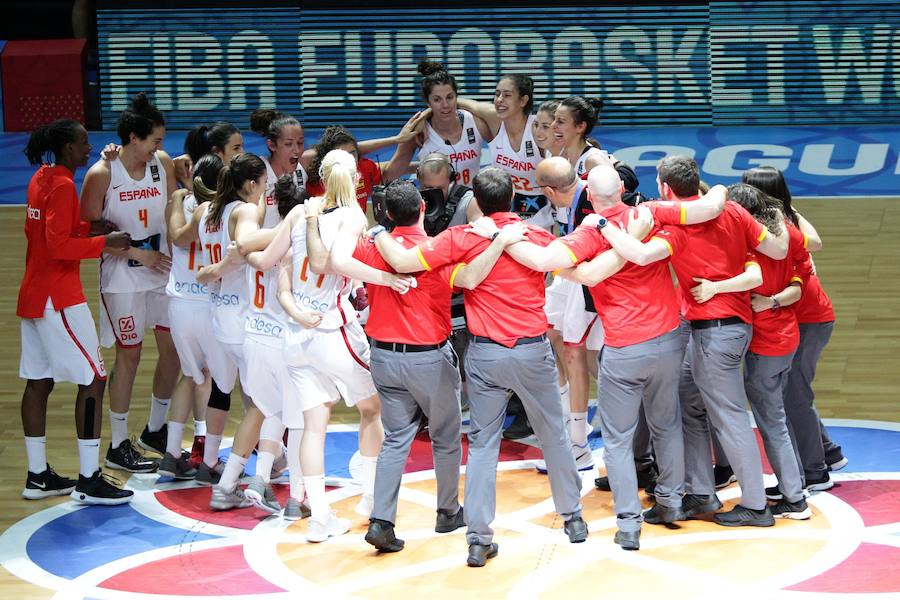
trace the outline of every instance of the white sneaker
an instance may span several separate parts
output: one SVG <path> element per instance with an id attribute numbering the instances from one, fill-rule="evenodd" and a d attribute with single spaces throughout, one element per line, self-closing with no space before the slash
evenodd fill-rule
<path id="1" fill-rule="evenodd" d="M 228 490 L 216 483 L 212 488 L 210 503 L 210 507 L 214 510 L 229 510 L 235 508 L 244 508 L 252 506 L 252 502 L 246 498 L 242 489 L 236 485 L 233 490 Z"/>
<path id="2" fill-rule="evenodd" d="M 354 509 L 356 513 L 364 517 L 369 518 L 371 515 L 374 505 L 374 499 L 372 495 L 363 494 L 359 502 Z"/>
<path id="3" fill-rule="evenodd" d="M 321 521 L 316 519 L 310 518 L 307 529 L 306 537 L 308 542 L 312 542 L 316 543 L 323 542 L 330 537 L 341 535 L 348 532 L 350 528 L 350 520 L 337 517 L 335 511 L 330 511 L 326 519 Z"/>
<path id="4" fill-rule="evenodd" d="M 572 450 L 573 456 L 575 459 L 577 471 L 590 471 L 595 467 L 592 454 L 589 446 L 584 447 L 572 445 Z M 542 474 L 547 474 L 547 468 L 545 460 L 539 460 L 535 462 L 535 467 L 538 472 Z"/>

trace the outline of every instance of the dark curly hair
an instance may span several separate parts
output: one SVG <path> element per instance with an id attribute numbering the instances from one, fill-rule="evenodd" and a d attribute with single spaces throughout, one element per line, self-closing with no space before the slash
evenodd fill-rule
<path id="1" fill-rule="evenodd" d="M 321 181 L 320 170 L 321 163 L 327 153 L 335 149 L 345 145 L 352 144 L 358 153 L 358 143 L 355 137 L 342 125 L 328 126 L 324 131 L 321 138 L 314 148 L 316 152 L 310 163 L 310 168 L 308 174 L 310 184 L 317 184 Z"/>
<path id="2" fill-rule="evenodd" d="M 147 138 L 157 126 L 165 126 L 165 120 L 163 114 L 151 103 L 144 92 L 140 92 L 134 96 L 130 105 L 120 114 L 117 124 L 117 132 L 123 145 L 127 145 L 130 139 L 130 134 L 134 133 L 140 140 Z"/>

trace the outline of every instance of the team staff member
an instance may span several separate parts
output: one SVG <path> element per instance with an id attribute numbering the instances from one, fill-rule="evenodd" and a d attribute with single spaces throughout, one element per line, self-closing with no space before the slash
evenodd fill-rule
<path id="1" fill-rule="evenodd" d="M 809 275 L 812 269 L 806 249 L 807 238 L 796 228 L 784 222 L 780 202 L 766 196 L 754 187 L 744 184 L 733 184 L 728 191 L 729 197 L 742 206 L 771 232 L 779 232 L 781 228 L 787 227 L 789 238 L 789 253 L 786 259 L 777 261 L 763 255 L 757 258 L 762 274 L 762 284 L 751 291 L 751 305 L 753 309 L 753 336 L 745 359 L 744 378 L 747 395 L 771 465 L 778 479 L 777 494 L 771 494 L 767 488 L 767 497 L 777 496 L 778 503 L 771 508 L 775 517 L 801 520 L 810 518 L 812 513 L 804 498 L 802 476 L 791 439 L 783 402 L 783 394 L 794 353 L 799 345 L 799 331 L 795 313 L 789 307 L 801 298 L 803 277 Z"/>
<path id="2" fill-rule="evenodd" d="M 513 390 L 521 399 L 545 455 L 556 510 L 565 520 L 564 529 L 573 543 L 586 541 L 588 528 L 581 516 L 580 481 L 564 426 L 555 363 L 545 333 L 548 326 L 544 310 L 544 273 L 526 268 L 504 254 L 487 277 L 477 288 L 465 292 L 467 322 L 472 339 L 465 362 L 470 400 L 471 427 L 465 498 L 469 551 L 467 562 L 470 566 L 482 566 L 499 551 L 490 524 L 495 518 L 497 461 L 502 424 L 506 411 L 508 389 Z M 385 234 L 376 236 L 379 250 L 393 268 L 400 272 L 430 271 L 451 263 L 470 262 L 489 246 L 487 241 L 465 231 L 466 227 L 454 227 L 414 248 L 407 249 Z M 514 191 L 510 175 L 497 168 L 486 168 L 474 179 L 474 192 L 481 211 L 500 227 L 521 220 L 510 211 Z M 551 233 L 529 225 L 529 239 L 545 246 L 555 240 Z"/>
<path id="3" fill-rule="evenodd" d="M 399 488 L 410 447 L 418 430 L 420 409 L 429 421 L 429 431 L 432 441 L 438 493 L 436 533 L 450 532 L 464 525 L 463 511 L 458 502 L 459 467 L 461 458 L 460 435 L 460 379 L 457 356 L 447 338 L 451 334 L 450 301 L 452 288 L 471 289 L 483 280 L 507 245 L 524 238 L 522 227 L 508 226 L 493 243 L 470 264 L 448 265 L 417 277 L 417 286 L 402 295 L 385 286 L 369 286 L 370 314 L 365 331 L 372 340 L 371 367 L 373 380 L 381 398 L 385 440 L 379 455 L 376 473 L 373 509 L 366 541 L 382 551 L 398 551 L 404 544 L 394 534 Z M 395 181 L 386 188 L 386 205 L 392 221 L 398 225 L 391 233 L 406 249 L 428 240 L 424 229 L 425 203 L 411 182 Z M 354 257 L 378 270 L 391 270 L 372 244 L 365 240 L 357 244 Z M 381 231 L 377 226 L 371 233 L 376 235 Z M 341 260 L 332 253 L 332 262 Z"/>
<path id="4" fill-rule="evenodd" d="M 766 502 L 759 451 L 745 411 L 747 400 L 741 373 L 741 365 L 750 341 L 752 316 L 748 292 L 721 293 L 701 305 L 690 292 L 700 278 L 716 283 L 743 272 L 748 252 L 754 249 L 778 260 L 787 255 L 787 234 L 772 235 L 737 204 L 729 202 L 720 216 L 708 223 L 673 229 L 670 235 L 674 241 L 651 240 L 644 244 L 625 236 L 604 234 L 613 246 L 626 260 L 645 265 L 671 256 L 670 246 L 684 248 L 671 259 L 682 293 L 682 316 L 690 322 L 691 340 L 687 353 L 690 369 L 683 369 L 680 394 L 685 442 L 686 493 L 682 508 L 687 517 L 714 511 L 722 506 L 715 492 L 707 413 L 741 486 L 743 500 L 733 510 L 715 515 L 715 522 L 728 526 L 769 526 L 775 523 Z M 688 202 L 698 199 L 699 169 L 693 158 L 669 155 L 658 164 L 659 192 L 663 200 Z M 667 214 L 657 215 L 661 224 L 684 224 L 683 212 L 679 219 Z"/>
<path id="5" fill-rule="evenodd" d="M 18 297 L 17 314 L 21 319 L 22 350 L 19 376 L 26 380 L 21 409 L 29 473 L 21 496 L 32 499 L 71 494 L 76 501 L 86 504 L 119 504 L 130 501 L 133 492 L 116 488 L 103 478 L 99 466 L 99 451 L 102 420 L 102 401 L 106 377 L 93 320 L 83 293 L 79 273 L 81 258 L 98 258 L 105 249 L 125 250 L 131 245 L 128 233 L 116 232 L 90 237 L 89 225 L 80 221 L 78 198 L 73 178 L 77 168 L 86 166 L 91 150 L 87 132 L 76 120 L 59 120 L 32 131 L 25 152 L 30 164 L 41 166 L 29 182 L 25 226 L 27 245 L 25 270 Z M 46 423 L 48 398 L 56 381 L 70 381 L 78 385 L 75 408 L 80 469 L 77 482 L 55 473 L 46 460 Z"/>
<path id="6" fill-rule="evenodd" d="M 110 409 L 111 441 L 105 461 L 107 466 L 133 472 L 150 472 L 156 470 L 156 464 L 142 456 L 132 445 L 128 435 L 128 412 L 141 352 L 145 328 L 154 328 L 159 355 L 154 374 L 150 418 L 138 441 L 143 448 L 164 454 L 167 440 L 166 420 L 169 401 L 180 371 L 177 353 L 169 331 L 168 298 L 165 292 L 171 261 L 169 256 L 165 207 L 176 187 L 173 160 L 160 148 L 166 131 L 163 114 L 140 92 L 118 119 L 117 132 L 123 145 L 116 160 L 98 161 L 88 172 L 82 187 L 81 217 L 92 222 L 104 217 L 132 235 L 132 247 L 126 251 L 108 251 L 100 263 L 101 319 L 101 341 L 105 347 L 116 346 L 116 357 L 110 384 Z"/>

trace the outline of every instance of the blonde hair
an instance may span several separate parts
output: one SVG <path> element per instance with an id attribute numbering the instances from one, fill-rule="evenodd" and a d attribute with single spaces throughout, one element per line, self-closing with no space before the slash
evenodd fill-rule
<path id="1" fill-rule="evenodd" d="M 356 160 L 351 154 L 344 150 L 336 149 L 328 152 L 323 159 L 320 166 L 320 177 L 325 186 L 325 207 L 344 206 L 358 206 L 356 200 Z"/>

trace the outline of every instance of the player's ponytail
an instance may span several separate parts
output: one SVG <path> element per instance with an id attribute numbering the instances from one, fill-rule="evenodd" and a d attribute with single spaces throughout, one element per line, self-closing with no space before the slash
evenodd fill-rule
<path id="1" fill-rule="evenodd" d="M 239 129 L 230 123 L 221 121 L 210 125 L 197 125 L 188 132 L 184 144 L 184 152 L 190 156 L 192 162 L 197 163 L 203 155 L 215 152 L 224 153 L 229 140 L 234 134 L 240 134 Z"/>
<path id="2" fill-rule="evenodd" d="M 37 166 L 41 164 L 54 162 L 51 157 L 58 158 L 66 144 L 75 142 L 80 122 L 69 119 L 60 119 L 49 124 L 38 127 L 31 133 L 24 152 L 30 164 Z"/>
<path id="3" fill-rule="evenodd" d="M 278 178 L 274 187 L 273 194 L 279 214 L 283 218 L 296 206 L 305 202 L 309 195 L 303 186 L 297 186 L 295 182 L 292 174 L 286 174 Z"/>
<path id="4" fill-rule="evenodd" d="M 226 206 L 232 202 L 242 199 L 240 191 L 247 181 L 256 181 L 265 175 L 266 171 L 265 163 L 257 155 L 250 153 L 242 153 L 233 157 L 227 166 L 223 168 L 219 175 L 217 184 L 215 197 L 211 202 L 209 213 L 209 222 L 215 225 L 219 225 Z"/>
<path id="5" fill-rule="evenodd" d="M 223 161 L 217 156 L 213 154 L 206 154 L 194 165 L 193 192 L 198 204 L 205 202 L 211 202 L 215 199 L 219 175 L 224 167 Z"/>
<path id="6" fill-rule="evenodd" d="M 325 184 L 325 207 L 356 205 L 356 162 L 351 154 L 343 150 L 332 150 L 323 158 L 320 169 L 320 178 Z"/>

